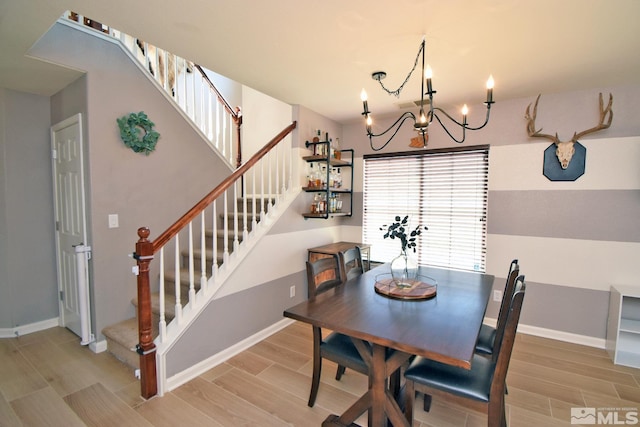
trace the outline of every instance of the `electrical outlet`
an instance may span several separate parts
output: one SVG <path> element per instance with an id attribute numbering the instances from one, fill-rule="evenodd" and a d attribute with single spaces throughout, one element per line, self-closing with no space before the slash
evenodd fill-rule
<path id="1" fill-rule="evenodd" d="M 295 285 L 292 285 L 290 288 L 290 298 L 296 297 L 295 296 Z"/>
<path id="2" fill-rule="evenodd" d="M 493 300 L 498 302 L 502 300 L 503 292 L 504 291 L 498 290 L 494 290 L 493 293 Z"/>

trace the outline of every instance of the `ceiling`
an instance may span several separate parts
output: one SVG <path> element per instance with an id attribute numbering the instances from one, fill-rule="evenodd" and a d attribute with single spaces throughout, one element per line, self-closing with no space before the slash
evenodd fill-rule
<path id="1" fill-rule="evenodd" d="M 79 77 L 79 72 L 27 57 L 28 50 L 65 10 L 71 10 L 178 54 L 218 73 L 290 104 L 299 104 L 343 124 L 361 118 L 360 90 L 365 87 L 369 95 L 369 106 L 374 115 L 399 111 L 399 104 L 417 100 L 420 96 L 419 67 L 398 98 L 386 94 L 371 77 L 372 72 L 381 70 L 387 73 L 385 85 L 396 90 L 413 66 L 423 35 L 427 43 L 427 62 L 432 67 L 436 106 L 457 108 L 464 103 L 472 105 L 485 100 L 485 80 L 491 74 L 495 78 L 494 100 L 510 99 L 564 91 L 640 83 L 640 0 L 482 0 L 305 0 L 275 0 L 270 2 L 243 0 L 157 0 L 153 9 L 147 9 L 148 2 L 124 0 L 0 0 L 0 87 L 50 96 Z"/>

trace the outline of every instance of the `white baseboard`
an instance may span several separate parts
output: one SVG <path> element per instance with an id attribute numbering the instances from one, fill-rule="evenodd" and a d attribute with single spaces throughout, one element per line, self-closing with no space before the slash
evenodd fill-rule
<path id="1" fill-rule="evenodd" d="M 95 353 L 99 353 L 103 352 L 107 350 L 107 343 L 106 339 L 101 341 L 94 341 L 89 344 L 89 349 Z"/>
<path id="2" fill-rule="evenodd" d="M 518 332 L 531 335 L 582 345 L 598 348 L 605 349 L 606 339 L 587 336 L 561 331 L 560 331 L 523 324 L 518 324 Z M 485 318 L 485 323 L 495 327 L 497 320 L 492 318 Z"/>
<path id="3" fill-rule="evenodd" d="M 284 319 L 266 328 L 226 349 L 167 379 L 165 393 L 174 389 L 184 384 L 194 378 L 200 375 L 231 358 L 293 323 L 293 319 Z"/>
<path id="4" fill-rule="evenodd" d="M 51 319 L 45 320 L 38 322 L 32 323 L 27 325 L 23 325 L 13 328 L 0 328 L 0 338 L 13 338 L 25 335 L 47 329 L 59 326 L 59 318 L 53 318 Z"/>

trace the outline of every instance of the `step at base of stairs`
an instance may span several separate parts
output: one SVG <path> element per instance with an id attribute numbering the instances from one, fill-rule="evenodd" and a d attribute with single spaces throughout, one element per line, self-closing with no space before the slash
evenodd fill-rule
<path id="1" fill-rule="evenodd" d="M 107 350 L 119 360 L 131 367 L 135 369 L 139 369 L 139 354 L 131 349 L 136 347 L 138 343 L 138 325 L 136 317 L 105 327 L 102 332 L 105 336 L 107 341 Z"/>

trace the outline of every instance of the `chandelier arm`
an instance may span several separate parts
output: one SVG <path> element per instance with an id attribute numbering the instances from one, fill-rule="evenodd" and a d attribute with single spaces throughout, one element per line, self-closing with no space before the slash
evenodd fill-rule
<path id="1" fill-rule="evenodd" d="M 405 121 L 411 118 L 415 121 L 415 115 L 411 112 L 405 112 L 390 126 L 382 132 L 378 134 L 373 134 L 372 132 L 368 132 L 368 136 L 370 141 L 370 146 L 373 151 L 379 151 L 385 148 L 389 143 L 396 135 Z M 396 127 L 393 133 L 385 143 L 381 147 L 377 148 L 374 147 L 372 138 L 383 136 Z"/>
<path id="2" fill-rule="evenodd" d="M 432 116 L 436 118 L 436 119 L 440 124 L 443 130 L 448 134 L 451 139 L 457 143 L 462 143 L 465 141 L 466 135 L 466 127 L 459 123 L 455 120 L 450 117 L 446 112 L 438 108 L 434 108 L 434 110 L 436 110 L 440 111 L 453 121 L 459 125 L 462 129 L 462 139 L 458 140 L 448 129 L 442 121 L 435 111 L 434 112 Z"/>
<path id="3" fill-rule="evenodd" d="M 484 123 L 482 125 L 475 127 L 469 126 L 468 124 L 459 122 L 444 110 L 438 107 L 434 107 L 433 110 L 437 110 L 443 114 L 451 121 L 460 127 L 464 128 L 468 130 L 480 130 L 488 124 L 490 113 L 490 104 L 487 104 L 487 111 Z M 438 120 L 443 127 L 445 126 L 439 118 Z"/>
<path id="4" fill-rule="evenodd" d="M 490 114 L 491 103 L 486 103 L 487 107 L 486 115 L 485 120 L 483 124 L 477 127 L 473 127 L 467 126 L 467 129 L 472 130 L 478 130 L 483 128 L 487 125 L 489 120 Z"/>

